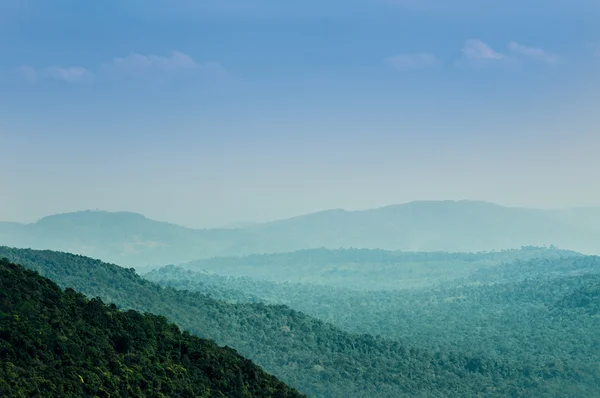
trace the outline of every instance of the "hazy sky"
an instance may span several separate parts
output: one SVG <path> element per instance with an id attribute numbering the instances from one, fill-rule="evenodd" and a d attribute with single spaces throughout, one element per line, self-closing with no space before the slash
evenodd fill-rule
<path id="1" fill-rule="evenodd" d="M 193 226 L 211 226 L 237 221 L 275 219 L 328 208 L 365 208 L 420 199 L 481 199 L 503 204 L 548 207 L 600 204 L 600 3 L 596 0 L 335 0 L 284 1 L 280 0 L 0 0 L 0 220 L 29 222 L 48 214 L 93 208 L 137 211 L 153 218 Z"/>

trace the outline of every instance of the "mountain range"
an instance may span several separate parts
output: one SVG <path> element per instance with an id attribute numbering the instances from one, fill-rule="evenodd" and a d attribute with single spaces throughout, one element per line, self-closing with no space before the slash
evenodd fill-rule
<path id="1" fill-rule="evenodd" d="M 251 254 L 276 253 L 315 248 L 357 248 L 414 251 L 472 252 L 516 248 L 523 246 L 543 246 L 554 245 L 588 254 L 600 254 L 600 208 L 580 208 L 548 210 L 502 206 L 486 202 L 470 201 L 420 201 L 360 211 L 329 210 L 282 220 L 234 228 L 194 229 L 149 219 L 137 213 L 123 212 L 85 211 L 47 216 L 32 224 L 0 222 L 0 244 L 14 247 L 59 250 L 90 256 L 129 267 L 144 268 L 221 256 L 239 256 Z"/>

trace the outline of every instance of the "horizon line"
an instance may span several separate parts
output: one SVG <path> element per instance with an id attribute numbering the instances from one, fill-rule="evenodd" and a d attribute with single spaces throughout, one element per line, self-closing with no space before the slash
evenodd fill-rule
<path id="1" fill-rule="evenodd" d="M 374 211 L 399 206 L 404 206 L 421 203 L 447 203 L 449 202 L 457 204 L 462 203 L 474 203 L 490 205 L 504 208 L 553 211 L 581 209 L 600 208 L 600 206 L 574 206 L 552 207 L 536 207 L 520 205 L 507 205 L 485 200 L 467 199 L 443 199 L 439 200 L 431 199 L 421 199 L 384 205 L 361 208 L 328 208 L 290 216 L 263 221 L 232 221 L 221 224 L 217 226 L 199 227 L 192 227 L 170 221 L 166 221 L 149 217 L 142 213 L 136 211 L 126 210 L 86 209 L 55 213 L 43 216 L 32 222 L 12 221 L 6 221 L 0 220 L 0 223 L 9 223 L 23 225 L 32 225 L 51 217 L 71 215 L 79 213 L 94 212 L 112 214 L 128 214 L 142 217 L 147 220 L 173 225 L 188 229 L 197 230 L 242 229 L 255 225 L 266 224 L 295 219 L 323 213 L 334 212 L 341 212 L 350 213 Z M 235 224 L 242 224 L 247 225 L 242 227 L 226 226 Z"/>

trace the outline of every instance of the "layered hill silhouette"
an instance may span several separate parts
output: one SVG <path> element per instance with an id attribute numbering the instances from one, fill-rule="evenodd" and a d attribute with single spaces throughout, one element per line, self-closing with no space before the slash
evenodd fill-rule
<path id="1" fill-rule="evenodd" d="M 426 287 L 470 276 L 474 273 L 479 273 L 503 263 L 508 263 L 517 260 L 579 257 L 584 256 L 577 252 L 550 247 L 531 247 L 489 252 L 467 253 L 387 251 L 379 249 L 306 249 L 292 252 L 228 257 L 218 257 L 181 264 L 181 268 L 208 274 L 217 274 L 229 277 L 246 277 L 271 281 L 305 283 L 343 287 L 361 290 L 394 290 L 402 288 Z M 148 272 L 145 276 L 153 275 Z"/>
<path id="2" fill-rule="evenodd" d="M 69 288 L 64 292 L 55 283 L 34 272 L 0 258 L 0 397 L 57 397 L 78 396 L 101 397 L 161 397 L 168 396 L 191 397 L 303 397 L 300 393 L 290 388 L 229 348 L 218 347 L 214 342 L 198 338 L 180 330 L 163 317 L 131 311 L 120 312 L 114 304 L 106 305 L 99 299 L 89 299 Z"/>
<path id="3" fill-rule="evenodd" d="M 368 335 L 354 335 L 281 305 L 228 303 L 214 299 L 201 293 L 165 288 L 139 277 L 134 271 L 81 256 L 64 253 L 16 249 L 0 247 L 0 255 L 48 277 L 64 288 L 71 287 L 91 297 L 98 297 L 107 302 L 112 302 L 123 308 L 167 316 L 186 331 L 233 348 L 291 386 L 314 397 L 388 397 L 419 396 L 436 397 L 459 396 L 555 396 L 567 396 L 579 387 L 578 375 L 567 369 L 561 371 L 521 360 L 514 361 L 456 352 L 435 352 Z M 29 295 L 28 291 L 36 288 L 35 284 L 8 294 L 18 300 Z M 23 306 L 23 310 L 35 315 L 40 302 L 32 299 L 32 305 Z M 69 373 L 71 379 L 77 381 L 78 376 Z M 30 351 L 38 349 L 33 341 Z M 56 297 L 60 300 L 60 294 L 54 289 Z M 97 315 L 102 319 L 106 310 Z"/>
<path id="4" fill-rule="evenodd" d="M 482 267 L 468 276 L 429 288 L 393 290 L 353 290 L 326 285 L 271 282 L 245 277 L 233 277 L 192 271 L 176 266 L 166 266 L 143 276 L 164 286 L 204 292 L 214 297 L 234 302 L 265 302 L 285 305 L 331 323 L 351 333 L 368 333 L 401 340 L 407 344 L 439 350 L 465 351 L 498 358 L 528 361 L 553 369 L 567 369 L 587 381 L 585 391 L 571 391 L 567 396 L 597 396 L 600 389 L 600 370 L 597 366 L 600 323 L 600 256 L 552 256 L 537 249 L 528 254 L 548 255 L 538 258 L 523 256 L 515 261 Z M 448 253 L 447 260 L 451 266 L 454 256 Z M 363 274 L 359 279 L 368 280 Z"/>
<path id="5" fill-rule="evenodd" d="M 363 248 L 410 251 L 438 251 L 461 252 L 485 251 L 533 246 L 555 245 L 589 254 L 600 253 L 600 208 L 581 208 L 562 210 L 546 210 L 506 207 L 484 202 L 464 201 L 423 201 L 359 211 L 330 210 L 273 222 L 256 224 L 243 228 L 215 229 L 192 229 L 148 219 L 137 213 L 88 211 L 48 216 L 32 224 L 0 223 L 0 244 L 16 247 L 66 251 L 91 256 L 127 266 L 142 267 L 184 262 L 211 257 L 284 252 L 315 248 Z"/>

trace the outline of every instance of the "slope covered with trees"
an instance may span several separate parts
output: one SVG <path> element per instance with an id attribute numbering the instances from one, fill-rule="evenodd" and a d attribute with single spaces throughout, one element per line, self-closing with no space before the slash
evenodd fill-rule
<path id="1" fill-rule="evenodd" d="M 113 305 L 106 305 L 99 299 L 89 299 L 69 288 L 64 292 L 53 282 L 33 272 L 0 258 L 0 397 L 70 397 L 78 396 L 101 397 L 262 397 L 302 397 L 300 393 L 290 388 L 229 348 L 218 347 L 214 342 L 198 338 L 180 330 L 163 317 L 133 311 L 121 312 Z"/>
<path id="2" fill-rule="evenodd" d="M 184 268 L 197 271 L 206 271 L 229 276 L 246 277 L 280 282 L 284 281 L 326 285 L 365 290 L 393 290 L 401 288 L 424 287 L 467 277 L 474 273 L 480 273 L 493 270 L 498 264 L 542 258 L 582 257 L 581 253 L 550 247 L 533 247 L 529 246 L 518 249 L 475 253 L 421 252 L 390 251 L 375 249 L 342 249 L 334 250 L 323 248 L 297 251 L 288 253 L 278 253 L 237 257 L 220 257 L 194 261 L 180 265 Z"/>
<path id="3" fill-rule="evenodd" d="M 121 306 L 168 316 L 183 328 L 199 336 L 213 339 L 218 343 L 232 347 L 290 385 L 312 396 L 319 397 L 380 397 L 425 396 L 429 397 L 472 396 L 544 396 L 588 394 L 589 382 L 567 367 L 560 371 L 524 361 L 508 361 L 501 358 L 490 359 L 485 356 L 451 351 L 442 353 L 368 335 L 353 335 L 284 306 L 272 306 L 261 304 L 229 304 L 198 293 L 163 288 L 141 278 L 133 271 L 80 256 L 53 252 L 0 248 L 0 254 L 39 272 L 54 280 L 64 287 L 73 287 L 89 296 L 101 298 Z"/>
<path id="4" fill-rule="evenodd" d="M 586 380 L 592 391 L 600 392 L 600 373 L 597 366 L 600 337 L 597 332 L 600 328 L 600 256 L 576 256 L 560 258 L 542 258 L 519 261 L 483 268 L 466 278 L 430 288 L 392 291 L 361 291 L 307 284 L 279 283 L 199 273 L 172 266 L 161 268 L 145 276 L 163 285 L 204 292 L 234 302 L 264 302 L 287 305 L 354 333 L 369 333 L 400 341 L 415 347 L 425 347 L 437 351 L 463 351 L 492 358 L 533 363 L 561 372 L 567 369 L 581 380 Z"/>

